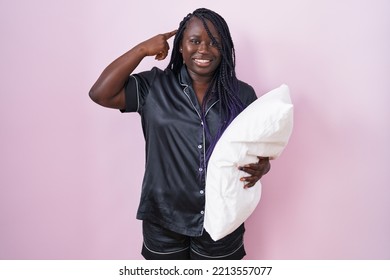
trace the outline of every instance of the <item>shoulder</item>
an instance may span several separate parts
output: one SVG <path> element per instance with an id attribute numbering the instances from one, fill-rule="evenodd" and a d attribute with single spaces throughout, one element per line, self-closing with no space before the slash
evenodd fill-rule
<path id="1" fill-rule="evenodd" d="M 133 75 L 137 77 L 154 77 L 160 75 L 161 75 L 165 72 L 164 71 L 157 67 L 154 67 L 149 70 L 139 72 Z"/>
<path id="2" fill-rule="evenodd" d="M 157 82 L 158 83 L 169 80 L 169 79 L 173 79 L 174 75 L 172 71 L 168 69 L 163 70 L 157 67 L 154 67 L 149 70 L 139 72 L 132 75 L 139 84 L 145 85 L 148 87 Z"/>
<path id="3" fill-rule="evenodd" d="M 240 93 L 255 93 L 255 92 L 252 86 L 248 84 L 247 83 L 240 80 L 238 80 L 239 90 Z"/>
<path id="4" fill-rule="evenodd" d="M 140 78 L 148 80 L 153 80 L 157 78 L 161 78 L 175 76 L 172 70 L 168 69 L 163 70 L 157 67 L 154 67 L 149 70 L 140 72 L 139 72 L 133 75 L 134 76 L 138 78 Z"/>
<path id="5" fill-rule="evenodd" d="M 245 82 L 238 80 L 238 93 L 239 97 L 242 101 L 244 104 L 248 105 L 258 98 L 255 91 L 253 87 Z"/>

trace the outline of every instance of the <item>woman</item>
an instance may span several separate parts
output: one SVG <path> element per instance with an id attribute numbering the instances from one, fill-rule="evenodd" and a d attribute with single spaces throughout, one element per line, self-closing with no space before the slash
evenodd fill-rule
<path id="1" fill-rule="evenodd" d="M 196 10 L 185 17 L 177 30 L 155 36 L 137 45 L 110 64 L 103 72 L 91 89 L 90 96 L 95 102 L 103 106 L 119 109 L 123 112 L 138 112 L 141 117 L 146 144 L 146 166 L 137 218 L 143 220 L 143 230 L 144 242 L 141 254 L 147 259 L 241 259 L 246 255 L 243 243 L 244 225 L 240 226 L 237 230 L 217 242 L 213 241 L 203 227 L 205 196 L 205 180 L 208 159 L 219 137 L 234 118 L 247 106 L 257 98 L 253 88 L 236 78 L 234 47 L 228 27 L 224 19 L 213 11 L 203 8 Z M 245 188 L 252 187 L 270 168 L 269 159 L 258 157 L 260 162 L 238 167 L 249 174 L 241 179 Z M 167 58 L 169 47 L 167 40 L 175 35 L 171 59 L 167 67 L 164 71 L 155 67 L 149 71 L 133 74 L 134 70 L 145 57 L 154 56 L 158 61 Z"/>

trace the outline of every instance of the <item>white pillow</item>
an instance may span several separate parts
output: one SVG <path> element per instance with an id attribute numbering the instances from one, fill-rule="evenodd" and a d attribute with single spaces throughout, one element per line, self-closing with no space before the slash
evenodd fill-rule
<path id="1" fill-rule="evenodd" d="M 246 172 L 238 170 L 238 166 L 258 162 L 257 156 L 268 157 L 273 160 L 278 157 L 286 146 L 291 134 L 293 125 L 293 106 L 290 98 L 288 85 L 283 85 L 261 96 L 240 113 L 224 132 L 215 147 L 208 163 L 206 182 L 206 195 L 204 227 L 213 240 L 217 241 L 234 231 L 250 216 L 258 204 L 261 196 L 261 184 L 259 180 L 253 188 L 243 189 L 244 183 L 238 179 L 250 175 Z"/>

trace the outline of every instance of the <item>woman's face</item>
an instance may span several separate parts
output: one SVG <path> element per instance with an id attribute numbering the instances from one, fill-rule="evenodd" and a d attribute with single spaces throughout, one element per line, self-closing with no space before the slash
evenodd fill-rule
<path id="1" fill-rule="evenodd" d="M 196 80 L 204 78 L 211 78 L 221 62 L 221 55 L 217 47 L 213 44 L 211 39 L 208 35 L 206 29 L 205 29 L 201 20 L 193 16 L 189 21 L 185 30 L 184 29 L 181 45 L 181 49 L 183 60 L 187 67 L 189 74 L 193 80 Z M 221 39 L 212 23 L 206 20 L 207 25 L 211 33 L 220 45 Z"/>

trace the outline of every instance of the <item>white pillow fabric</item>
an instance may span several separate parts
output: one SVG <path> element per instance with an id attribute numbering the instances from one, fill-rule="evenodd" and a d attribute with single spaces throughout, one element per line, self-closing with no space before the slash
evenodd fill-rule
<path id="1" fill-rule="evenodd" d="M 246 172 L 238 170 L 238 166 L 258 162 L 257 156 L 268 157 L 273 160 L 278 157 L 286 146 L 291 134 L 293 125 L 293 106 L 290 98 L 288 85 L 283 85 L 261 96 L 240 113 L 224 132 L 215 147 L 208 163 L 206 182 L 206 195 L 204 227 L 214 241 L 221 239 L 236 229 L 251 215 L 258 204 L 261 196 L 261 184 L 259 180 L 253 188 L 243 189 L 244 183 L 240 181 L 241 177 L 250 176 Z"/>

